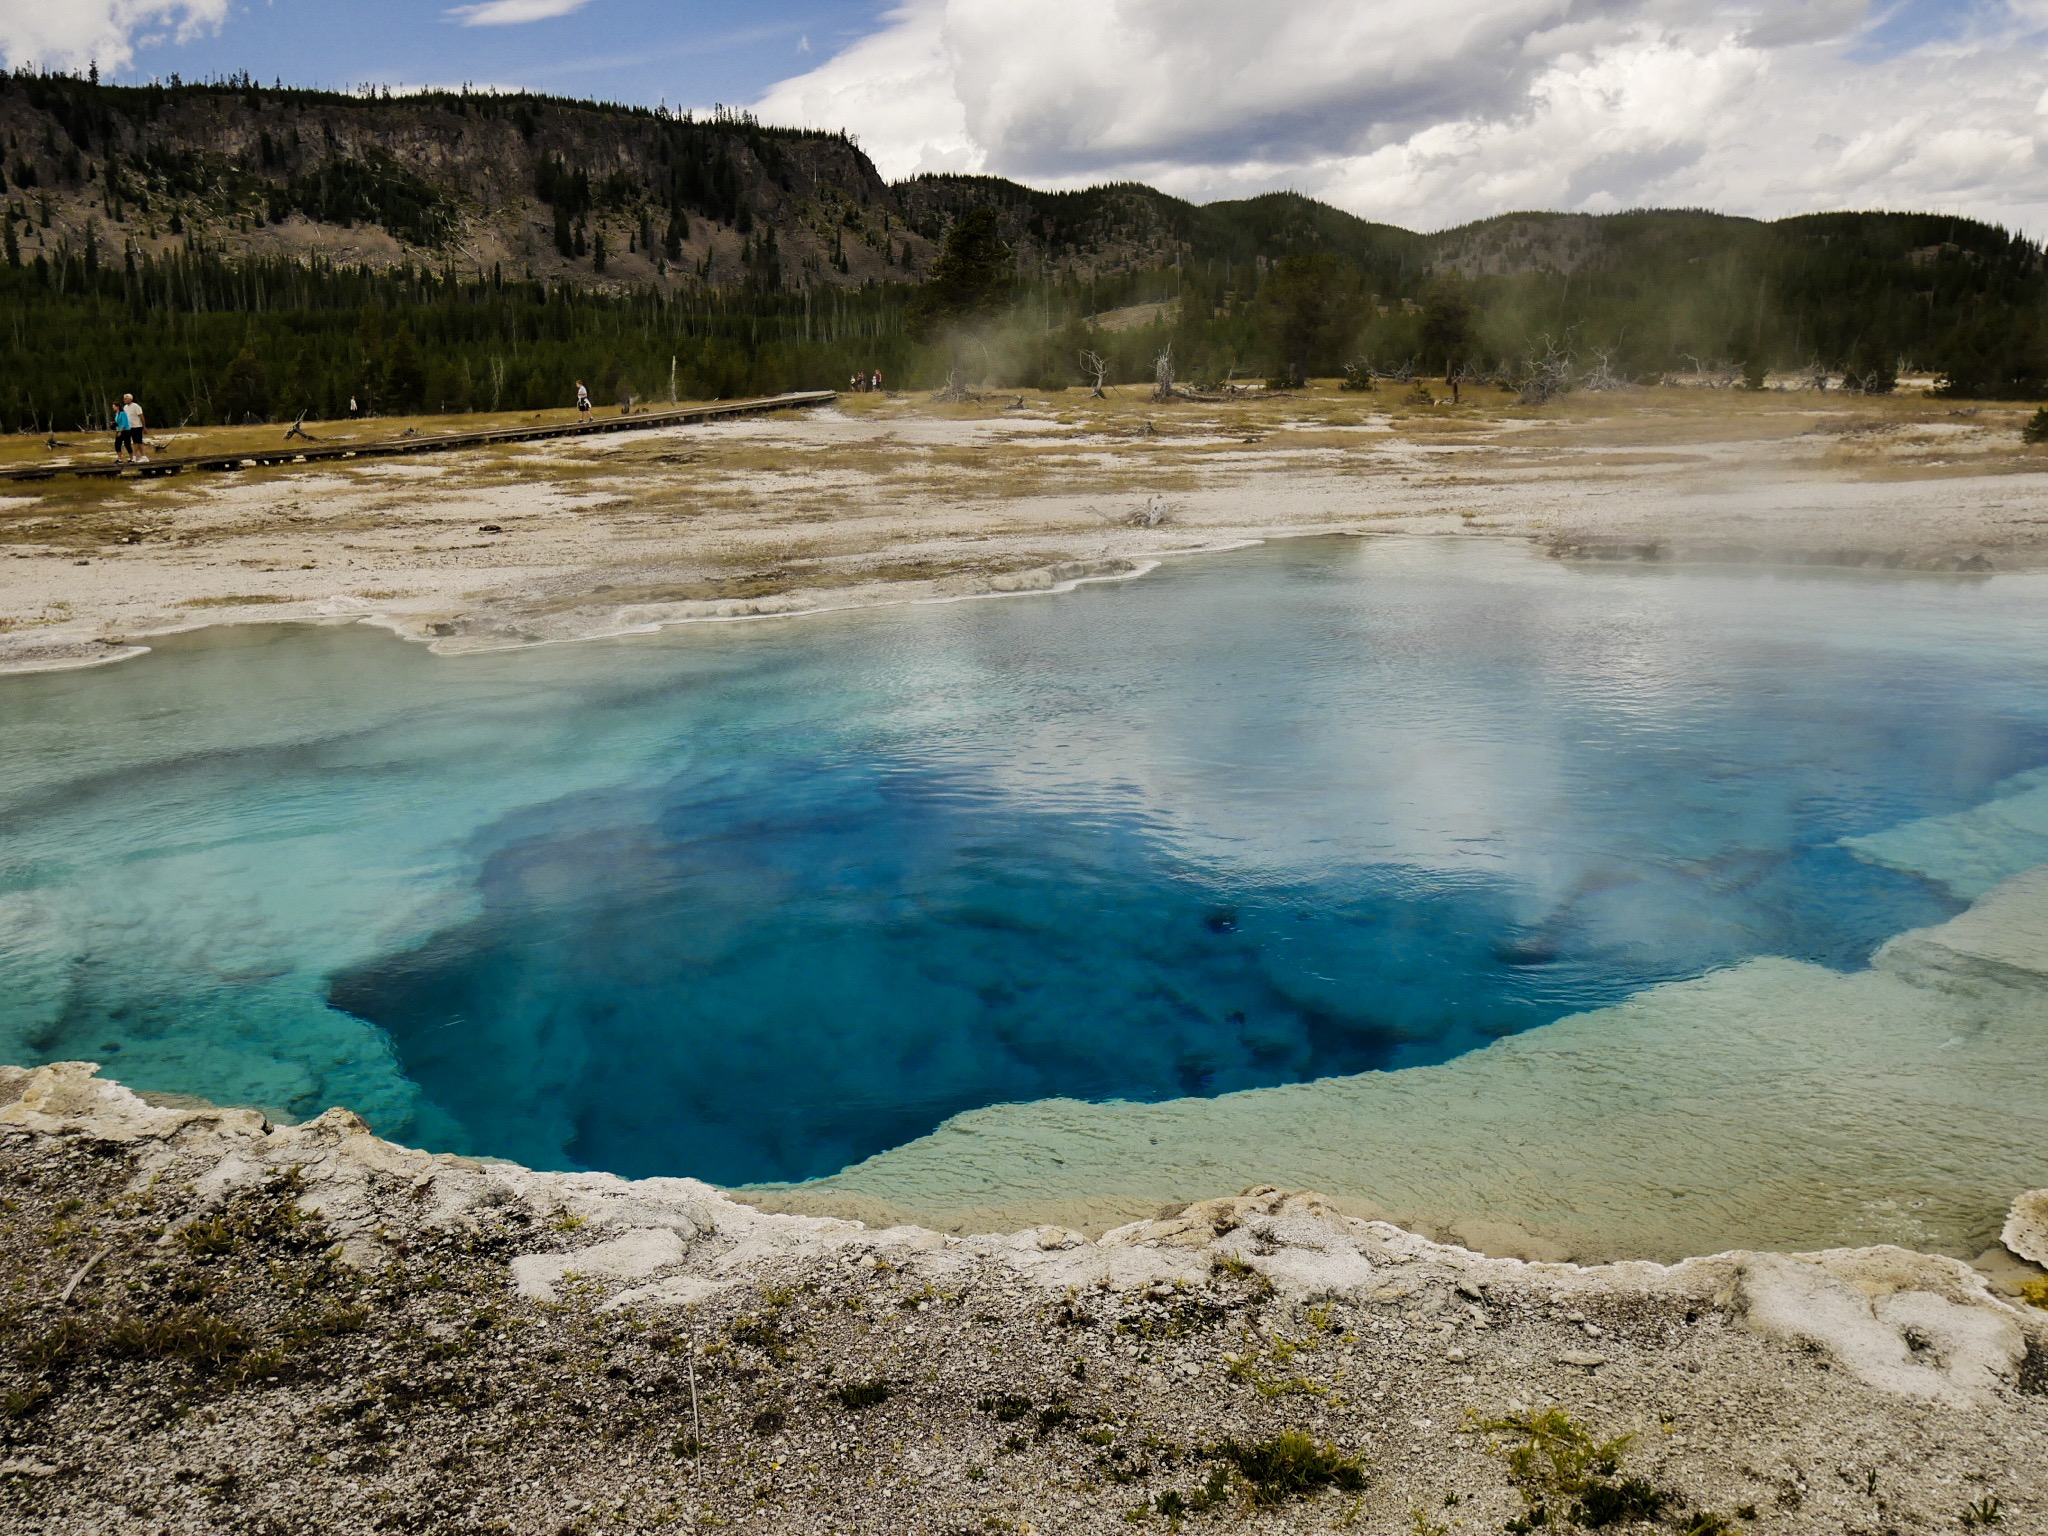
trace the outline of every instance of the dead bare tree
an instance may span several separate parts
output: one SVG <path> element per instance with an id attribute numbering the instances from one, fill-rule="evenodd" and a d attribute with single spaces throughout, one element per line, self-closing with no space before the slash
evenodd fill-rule
<path id="1" fill-rule="evenodd" d="M 1176 399 L 1175 376 L 1171 344 L 1160 351 L 1155 360 L 1155 387 L 1152 398 L 1155 403 L 1167 403 Z"/>
<path id="2" fill-rule="evenodd" d="M 1820 360 L 1816 359 L 1809 364 L 1807 371 L 1807 387 L 1817 392 L 1827 392 L 1831 383 L 1831 372 Z"/>
<path id="3" fill-rule="evenodd" d="M 961 368 L 955 367 L 949 370 L 945 385 L 938 391 L 934 393 L 933 400 L 938 403 L 969 403 L 979 398 L 963 381 Z"/>
<path id="4" fill-rule="evenodd" d="M 1610 350 L 1601 349 L 1594 352 L 1598 364 L 1581 382 L 1579 387 L 1591 392 L 1608 392 L 1624 390 L 1634 387 L 1631 378 L 1613 369 Z"/>
<path id="5" fill-rule="evenodd" d="M 1532 356 L 1526 360 L 1518 388 L 1518 400 L 1524 404 L 1542 405 L 1563 397 L 1571 392 L 1576 382 L 1574 359 L 1570 351 L 1559 348 L 1547 335 L 1543 338 L 1544 350 L 1542 357 Z"/>
<path id="6" fill-rule="evenodd" d="M 1098 353 L 1092 350 L 1084 350 L 1079 355 L 1080 367 L 1091 383 L 1090 398 L 1105 398 L 1104 384 L 1109 368 L 1108 362 Z"/>
<path id="7" fill-rule="evenodd" d="M 1703 358 L 1690 354 L 1679 355 L 1693 367 L 1689 386 L 1706 389 L 1733 389 L 1743 382 L 1744 371 L 1741 365 L 1721 360 Z"/>

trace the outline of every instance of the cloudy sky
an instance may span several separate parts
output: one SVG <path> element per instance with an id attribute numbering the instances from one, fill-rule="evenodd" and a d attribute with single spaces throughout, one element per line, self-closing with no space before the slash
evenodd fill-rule
<path id="1" fill-rule="evenodd" d="M 849 128 L 892 178 L 927 170 L 974 170 L 1054 186 L 1133 177 L 1200 200 L 1292 187 L 1374 218 L 1430 229 L 1509 209 L 1696 205 L 1767 216 L 1827 207 L 1897 206 L 1964 212 L 2048 235 L 2048 0 L 1264 0 L 755 0 L 744 6 L 681 0 L 486 0 L 450 6 L 354 0 L 0 0 L 0 55 L 70 68 L 93 58 L 119 79 L 240 71 L 322 85 L 479 83 L 674 105 L 750 104 L 770 120 Z"/>

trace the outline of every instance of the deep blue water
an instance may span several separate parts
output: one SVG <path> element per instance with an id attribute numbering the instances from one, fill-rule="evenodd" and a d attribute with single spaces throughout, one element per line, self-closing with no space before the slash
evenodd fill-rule
<path id="1" fill-rule="evenodd" d="M 1216 557 L 1051 598 L 960 604 L 443 660 L 372 632 L 281 630 L 184 642 L 127 667 L 0 687 L 0 984 L 22 982 L 8 1055 L 95 1057 L 140 1086 L 265 1099 L 296 1114 L 346 1099 L 394 1135 L 536 1163 L 751 1182 L 825 1175 L 979 1105 L 1060 1095 L 1156 1100 L 1440 1061 L 1507 1034 L 1760 953 L 1856 968 L 1884 938 L 1959 910 L 1930 885 L 1853 859 L 1837 840 L 1980 802 L 2000 779 L 2048 761 L 2048 582 L 1563 568 L 1508 546 L 1319 540 Z M 376 1096 L 373 1067 L 417 1094 Z"/>

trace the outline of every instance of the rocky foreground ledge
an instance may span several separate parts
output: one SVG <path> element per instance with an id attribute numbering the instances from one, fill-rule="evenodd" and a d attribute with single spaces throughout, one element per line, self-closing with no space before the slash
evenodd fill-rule
<path id="1" fill-rule="evenodd" d="M 2005 1233 L 2014 1257 L 1998 1274 L 1894 1247 L 1582 1267 L 1491 1258 L 1337 1213 L 1316 1195 L 1260 1189 L 1159 1214 L 1091 1241 L 1057 1228 L 972 1239 L 754 1211 L 695 1181 L 544 1173 L 397 1148 L 340 1110 L 293 1128 L 251 1112 L 155 1105 L 73 1063 L 0 1075 L 0 1528 L 23 1532 L 1006 1532 L 1348 1528 L 1413 1536 L 1587 1529 L 1746 1532 L 2048 1531 L 2048 1224 L 2048 1191 L 2022 1198 Z"/>

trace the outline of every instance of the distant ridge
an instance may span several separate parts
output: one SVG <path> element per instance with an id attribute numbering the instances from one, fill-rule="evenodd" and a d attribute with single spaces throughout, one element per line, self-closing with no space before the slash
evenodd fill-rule
<path id="1" fill-rule="evenodd" d="M 582 381 L 607 403 L 772 394 L 846 384 L 854 375 L 937 385 L 959 373 L 1058 390 L 1100 363 L 1111 382 L 1151 381 L 1164 360 L 1186 381 L 1444 378 L 1624 382 L 1673 376 L 1728 385 L 1788 370 L 1878 393 L 1923 374 L 1949 395 L 2020 400 L 2048 394 L 2048 279 L 2040 246 L 1979 221 L 1917 213 L 1825 213 L 1767 222 L 1697 210 L 1508 214 L 1428 235 L 1364 219 L 1291 191 L 1198 205 L 1134 182 L 1053 192 L 990 176 L 932 175 L 890 185 L 847 134 L 526 94 L 338 95 L 235 80 L 128 86 L 22 72 L 0 76 L 0 320 L 12 366 L 0 372 L 0 430 L 66 431 L 111 421 L 117 392 L 138 388 L 169 423 L 545 407 Z M 950 243 L 957 249 L 946 283 L 929 283 Z M 960 273 L 975 273 L 972 303 L 960 309 Z"/>
<path id="2" fill-rule="evenodd" d="M 161 253 L 195 239 L 231 259 L 301 255 L 377 269 L 409 264 L 605 287 L 847 287 L 922 279 L 949 225 L 969 207 L 993 207 L 1024 268 L 1050 279 L 1089 279 L 1195 261 L 1235 266 L 1324 250 L 1392 281 L 1452 270 L 1474 277 L 1559 273 L 1682 252 L 1685 260 L 1753 248 L 1761 241 L 1874 223 L 1892 232 L 1877 244 L 1902 252 L 1944 245 L 1988 255 L 2018 244 L 2004 230 L 1969 219 L 1917 214 L 1820 214 L 1770 223 L 1696 209 L 1602 215 L 1514 212 L 1430 235 L 1374 222 L 1290 191 L 1199 206 L 1135 182 L 1050 192 L 992 176 L 924 175 L 891 186 L 845 133 L 772 127 L 733 112 L 702 117 L 541 95 L 434 91 L 395 97 L 264 86 L 250 79 L 113 87 L 76 76 L 0 74 L 0 196 L 15 215 L 24 260 L 92 242 L 103 252 Z"/>

